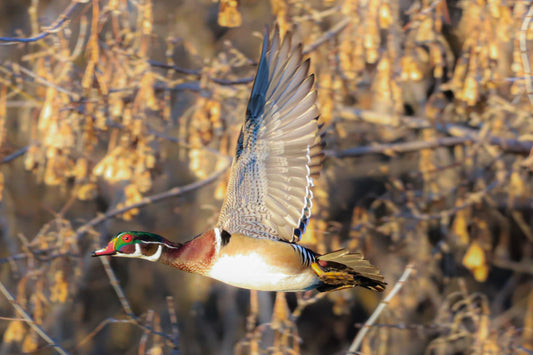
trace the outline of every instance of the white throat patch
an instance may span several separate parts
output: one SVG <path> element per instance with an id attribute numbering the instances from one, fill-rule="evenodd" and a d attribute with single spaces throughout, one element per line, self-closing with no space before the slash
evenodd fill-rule
<path id="1" fill-rule="evenodd" d="M 139 258 L 150 261 L 155 262 L 157 262 L 160 258 L 161 257 L 163 248 L 162 245 L 159 245 L 156 252 L 153 255 L 149 256 L 143 255 L 142 253 L 140 244 L 136 243 L 135 246 L 135 252 L 130 254 L 121 253 L 117 253 L 115 256 L 121 257 L 134 258 Z"/>
<path id="2" fill-rule="evenodd" d="M 215 248 L 215 255 L 217 255 L 219 254 L 222 243 L 222 241 L 221 232 L 219 228 L 214 228 L 215 238 L 216 243 Z"/>
<path id="3" fill-rule="evenodd" d="M 149 256 L 142 255 L 141 258 L 142 258 L 149 261 L 156 262 L 160 259 L 162 253 L 163 247 L 162 245 L 159 245 L 156 252 L 153 255 Z M 140 250 L 140 245 L 139 248 Z M 138 244 L 137 245 L 138 247 Z"/>

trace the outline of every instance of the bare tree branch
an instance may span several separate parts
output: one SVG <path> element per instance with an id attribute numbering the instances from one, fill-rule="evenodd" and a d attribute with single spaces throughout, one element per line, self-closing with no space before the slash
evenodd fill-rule
<path id="1" fill-rule="evenodd" d="M 406 267 L 402 275 L 393 288 L 389 294 L 380 303 L 376 308 L 373 313 L 368 319 L 365 323 L 363 327 L 357 334 L 349 349 L 347 354 L 356 354 L 365 336 L 370 328 L 377 319 L 381 313 L 387 306 L 395 295 L 400 291 L 404 284 L 407 280 L 414 269 L 414 265 L 411 263 L 406 266 Z"/>
<path id="2" fill-rule="evenodd" d="M 67 355 L 68 353 L 47 334 L 33 319 L 17 302 L 14 297 L 7 289 L 1 281 L 0 283 L 0 291 L 6 298 L 21 316 L 30 327 L 44 340 L 51 346 L 53 347 L 56 352 L 62 355 Z"/>
<path id="3" fill-rule="evenodd" d="M 154 328 L 142 323 L 138 317 L 134 314 L 130 304 L 126 296 L 117 279 L 115 274 L 110 265 L 109 261 L 109 257 L 102 257 L 100 259 L 105 269 L 107 275 L 114 290 L 118 297 L 122 307 L 127 316 L 138 326 L 152 333 L 153 334 L 158 335 L 168 340 L 172 344 L 174 348 L 178 348 L 179 344 L 177 343 L 177 339 L 175 339 L 171 336 L 165 333 L 157 331 Z"/>
<path id="4" fill-rule="evenodd" d="M 417 117 L 385 114 L 375 112 L 367 110 L 363 110 L 351 107 L 344 107 L 339 110 L 339 117 L 350 120 L 361 120 L 372 123 L 397 127 L 401 125 L 418 129 L 433 128 L 440 132 L 445 133 L 454 137 L 460 137 L 468 141 L 478 141 L 480 137 L 477 130 L 455 124 L 435 122 L 430 121 L 429 119 Z M 490 135 L 485 138 L 490 145 L 496 145 L 505 151 L 522 154 L 529 154 L 533 147 L 533 142 L 504 138 Z"/>
<path id="5" fill-rule="evenodd" d="M 467 144 L 473 142 L 472 138 L 468 137 L 445 137 L 429 141 L 422 141 L 406 142 L 390 144 L 380 144 L 350 148 L 339 152 L 327 151 L 326 154 L 338 158 L 352 157 L 370 154 L 378 154 L 395 155 L 400 153 L 404 153 L 418 151 L 424 149 L 434 149 L 440 147 L 460 145 Z"/>
<path id="6" fill-rule="evenodd" d="M 30 146 L 26 146 L 9 155 L 2 159 L 2 161 L 0 162 L 0 166 L 2 164 L 10 163 L 9 162 L 16 159 L 17 158 L 22 156 L 28 151 L 29 147 Z"/>
<path id="7" fill-rule="evenodd" d="M 193 75 L 197 77 L 202 77 L 202 71 L 200 70 L 188 69 L 184 68 L 174 65 L 168 64 L 153 60 L 148 60 L 149 64 L 154 67 L 158 67 L 166 69 L 171 69 L 179 73 L 189 75 Z M 232 80 L 228 79 L 212 78 L 208 78 L 213 82 L 222 85 L 234 85 L 247 84 L 253 81 L 254 77 L 250 77 L 242 78 Z"/>
<path id="8" fill-rule="evenodd" d="M 106 325 L 116 323 L 131 323 L 133 322 L 129 319 L 121 319 L 107 318 L 101 322 L 81 341 L 76 345 L 76 349 L 81 347 L 87 342 L 99 333 Z"/>
<path id="9" fill-rule="evenodd" d="M 527 34 L 531 20 L 533 16 L 533 6 L 529 5 L 528 11 L 525 16 L 521 26 L 519 35 L 520 51 L 522 63 L 523 68 L 526 80 L 525 81 L 526 91 L 529 101 L 533 106 L 533 84 L 531 78 L 531 67 L 529 58 L 528 54 L 527 41 Z"/>
<path id="10" fill-rule="evenodd" d="M 37 35 L 33 37 L 26 38 L 4 37 L 0 37 L 0 42 L 7 42 L 1 45 L 7 45 L 19 43 L 28 43 L 37 41 L 42 39 L 53 33 L 58 31 L 61 27 L 69 21 L 71 16 L 76 9 L 81 6 L 85 6 L 88 1 L 79 0 L 75 0 L 70 3 L 67 7 L 58 17 L 53 24 Z"/>
<path id="11" fill-rule="evenodd" d="M 332 39 L 348 26 L 350 22 L 350 18 L 345 18 L 338 23 L 331 29 L 326 32 L 321 36 L 313 43 L 305 47 L 302 54 L 306 55 L 314 51 L 323 44 Z"/>
<path id="12" fill-rule="evenodd" d="M 59 92 L 63 93 L 67 95 L 74 101 L 80 100 L 81 96 L 80 94 L 64 88 L 38 75 L 32 71 L 22 66 L 17 64 L 17 69 L 21 72 L 30 77 L 36 81 L 46 86 L 51 87 L 55 89 Z M 13 68 L 9 68 L 10 69 L 14 74 Z"/>

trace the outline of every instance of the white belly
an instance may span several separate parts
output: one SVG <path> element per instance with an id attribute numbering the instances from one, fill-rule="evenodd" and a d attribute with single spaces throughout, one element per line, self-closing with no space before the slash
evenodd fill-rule
<path id="1" fill-rule="evenodd" d="M 305 272 L 291 275 L 286 273 L 284 268 L 269 264 L 265 262 L 262 255 L 254 253 L 246 255 L 221 256 L 212 267 L 207 276 L 237 287 L 266 291 L 303 291 L 310 288 L 318 281 L 314 272 L 310 269 L 306 270 Z"/>

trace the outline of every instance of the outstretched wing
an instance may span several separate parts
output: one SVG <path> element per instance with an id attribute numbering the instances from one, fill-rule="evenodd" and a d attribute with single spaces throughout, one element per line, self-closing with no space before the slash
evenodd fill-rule
<path id="1" fill-rule="evenodd" d="M 287 34 L 281 43 L 277 25 L 270 39 L 266 31 L 263 43 L 261 57 L 248 105 L 245 119 L 238 141 L 235 157 L 231 169 L 226 198 L 223 205 L 217 226 L 231 233 L 240 233 L 251 237 L 277 239 L 291 242 L 298 241 L 308 222 L 311 208 L 313 177 L 317 175 L 320 169 L 322 153 L 317 121 L 319 114 L 316 104 L 316 92 L 313 87 L 314 76 L 309 74 L 309 60 L 303 60 L 302 44 L 292 45 L 292 35 Z"/>

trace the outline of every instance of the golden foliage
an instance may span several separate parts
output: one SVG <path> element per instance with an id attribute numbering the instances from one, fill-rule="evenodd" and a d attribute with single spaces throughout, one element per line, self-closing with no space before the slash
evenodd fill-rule
<path id="1" fill-rule="evenodd" d="M 470 243 L 470 245 L 465 254 L 463 260 L 463 265 L 471 271 L 475 279 L 480 282 L 484 282 L 488 276 L 488 269 L 486 257 L 485 252 L 478 241 L 475 240 Z"/>
<path id="2" fill-rule="evenodd" d="M 142 196 L 139 190 L 137 185 L 131 184 L 126 186 L 124 190 L 125 192 L 125 198 L 124 202 L 117 203 L 117 210 L 122 208 L 139 202 L 142 200 Z M 139 208 L 132 208 L 122 214 L 122 219 L 129 221 L 139 213 Z"/>
<path id="3" fill-rule="evenodd" d="M 32 331 L 29 331 L 24 338 L 21 349 L 23 353 L 28 353 L 35 352 L 38 348 L 38 339 L 36 334 Z"/>
<path id="4" fill-rule="evenodd" d="M 434 353 L 503 353 L 517 350 L 517 339 L 531 348 L 531 294 L 527 276 L 531 253 L 526 243 L 531 240 L 531 159 L 524 159 L 533 134 L 529 103 L 525 99 L 529 74 L 522 65 L 532 50 L 520 48 L 519 34 L 526 38 L 526 47 L 532 47 L 533 31 L 520 31 L 529 9 L 527 2 L 479 1 L 452 2 L 421 0 L 407 4 L 391 1 L 305 1 L 270 0 L 271 11 L 283 34 L 291 30 L 302 41 L 315 75 L 322 122 L 326 123 L 327 157 L 323 177 L 315 182 L 313 216 L 301 241 L 321 254 L 341 247 L 361 251 L 382 269 L 391 287 L 406 261 L 416 263 L 417 275 L 387 307 L 378 326 L 373 327 L 363 342 L 363 353 L 419 352 Z M 15 291 L 17 301 L 43 329 L 57 321 L 77 325 L 73 338 L 57 340 L 70 345 L 94 325 L 81 322 L 107 320 L 88 335 L 87 346 L 105 325 L 127 339 L 134 324 L 146 324 L 165 334 L 158 317 L 144 317 L 126 324 L 106 307 L 89 307 L 84 297 L 73 300 L 84 283 L 90 296 L 109 288 L 100 268 L 92 267 L 86 256 L 95 242 L 125 223 L 101 218 L 99 213 L 126 209 L 123 219 L 162 230 L 180 240 L 183 229 L 192 232 L 216 219 L 216 213 L 201 220 L 188 220 L 177 225 L 177 203 L 186 216 L 190 206 L 219 204 L 226 194 L 225 180 L 206 189 L 211 200 L 178 201 L 142 216 L 133 205 L 151 200 L 142 196 L 181 184 L 191 173 L 198 181 L 223 168 L 238 135 L 251 84 L 247 79 L 256 69 L 257 38 L 235 40 L 235 30 L 215 31 L 196 21 L 198 14 L 225 27 L 246 26 L 245 31 L 261 31 L 256 19 L 265 8 L 258 2 L 219 1 L 218 19 L 206 15 L 208 4 L 198 3 L 194 15 L 174 4 L 175 21 L 165 3 L 112 1 L 74 2 L 84 9 L 36 43 L 12 47 L 21 52 L 0 66 L 0 146 L 7 157 L 12 147 L 28 145 L 23 164 L 41 186 L 33 188 L 16 163 L 5 165 L 0 173 L 0 188 L 14 186 L 1 207 L 6 210 L 3 267 L 9 268 L 7 284 Z M 367 291 L 348 290 L 328 295 L 321 305 L 299 318 L 305 308 L 321 299 L 314 294 L 277 295 L 275 302 L 263 297 L 261 307 L 273 307 L 272 319 L 253 299 L 248 319 L 240 296 L 224 298 L 226 289 L 193 277 L 191 292 L 179 292 L 180 331 L 185 348 L 206 352 L 237 340 L 247 323 L 240 349 L 256 353 L 339 352 L 352 339 L 355 306 L 358 319 L 369 316 L 378 297 Z M 177 283 L 157 273 L 157 288 L 143 284 L 145 277 L 129 278 L 125 291 L 136 311 L 165 308 L 159 302 Z M 41 341 L 19 320 L 11 320 L 4 334 L 4 343 L 33 352 Z M 170 341 L 143 328 L 143 345 L 128 344 L 127 352 L 166 353 Z M 42 32 L 40 8 L 34 3 L 29 9 L 32 35 Z M 381 153 L 362 153 L 363 157 L 338 158 L 337 153 L 354 147 Z M 457 276 L 455 265 L 462 263 L 473 274 Z M 465 280 L 474 293 L 454 292 Z M 225 332 L 229 322 L 236 332 Z M 224 340 L 214 335 L 224 329 Z"/>
<path id="5" fill-rule="evenodd" d="M 469 209 L 461 209 L 456 213 L 454 221 L 452 225 L 452 230 L 457 237 L 458 235 L 458 239 L 457 243 L 462 246 L 468 245 L 470 239 L 468 229 L 468 222 L 470 218 L 471 214 Z M 457 204 L 462 203 L 458 199 Z"/>
<path id="6" fill-rule="evenodd" d="M 4 176 L 2 172 L 0 172 L 0 202 L 1 202 L 3 197 L 3 193 L 5 181 Z"/>
<path id="7" fill-rule="evenodd" d="M 529 330 L 533 329 L 533 290 L 529 292 L 527 300 L 527 308 L 525 314 L 524 325 L 524 329 L 529 329 Z M 533 349 L 533 331 L 525 331 L 522 335 L 522 346 L 527 349 Z"/>
<path id="8" fill-rule="evenodd" d="M 242 16 L 238 9 L 238 0 L 219 0 L 218 25 L 225 27 L 239 27 L 242 23 Z"/>
<path id="9" fill-rule="evenodd" d="M 26 333 L 26 329 L 23 322 L 19 320 L 15 320 L 10 322 L 8 326 L 3 335 L 3 342 L 8 344 L 11 343 L 17 343 L 21 342 L 24 338 Z"/>
<path id="10" fill-rule="evenodd" d="M 50 301 L 54 302 L 63 303 L 67 300 L 68 292 L 68 285 L 65 279 L 62 271 L 59 270 L 54 273 L 54 282 L 50 290 L 51 294 Z"/>

